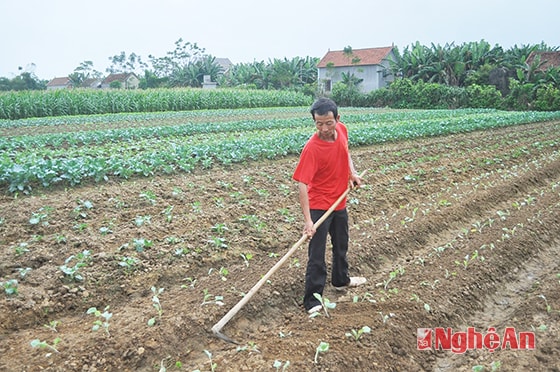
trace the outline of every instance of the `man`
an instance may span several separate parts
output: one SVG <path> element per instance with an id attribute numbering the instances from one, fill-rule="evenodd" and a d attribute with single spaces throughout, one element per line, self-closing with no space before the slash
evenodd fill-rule
<path id="1" fill-rule="evenodd" d="M 362 180 L 356 172 L 348 148 L 348 132 L 346 126 L 340 122 L 337 105 L 331 99 L 321 98 L 314 102 L 310 110 L 317 130 L 305 144 L 293 176 L 294 180 L 298 182 L 299 200 L 304 218 L 303 233 L 310 237 L 305 282 L 304 307 L 310 314 L 321 310 L 320 301 L 315 298 L 314 293 L 323 294 L 327 273 L 325 258 L 327 235 L 330 235 L 332 244 L 332 284 L 338 291 L 366 283 L 365 277 L 350 277 L 348 273 L 347 251 L 348 247 L 348 217 L 345 198 L 332 213 L 315 231 L 313 225 L 347 189 L 349 185 L 361 186 Z"/>

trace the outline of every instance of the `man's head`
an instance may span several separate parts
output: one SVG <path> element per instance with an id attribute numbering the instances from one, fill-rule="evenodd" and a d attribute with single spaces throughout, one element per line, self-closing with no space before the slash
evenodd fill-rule
<path id="1" fill-rule="evenodd" d="M 315 115 L 317 114 L 322 116 L 326 115 L 330 112 L 332 112 L 335 119 L 338 120 L 338 110 L 337 106 L 335 102 L 328 98 L 320 98 L 315 101 L 311 107 L 310 113 L 315 121 Z"/>
<path id="2" fill-rule="evenodd" d="M 336 104 L 332 100 L 325 98 L 319 98 L 312 106 L 311 111 L 315 124 L 319 138 L 325 141 L 331 142 L 336 140 L 336 127 L 339 117 Z"/>

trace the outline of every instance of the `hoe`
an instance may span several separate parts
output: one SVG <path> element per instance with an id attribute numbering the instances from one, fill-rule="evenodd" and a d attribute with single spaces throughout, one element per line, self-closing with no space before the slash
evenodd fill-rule
<path id="1" fill-rule="evenodd" d="M 239 344 L 221 332 L 222 329 L 238 312 L 268 280 L 289 258 L 303 243 L 307 241 L 309 237 L 305 233 L 289 250 L 253 287 L 250 290 L 238 303 L 225 314 L 222 319 L 211 328 L 212 331 L 215 336 L 227 342 Z M 331 206 L 318 221 L 315 222 L 314 227 L 315 229 L 319 227 L 347 195 L 354 186 L 349 186 L 346 190 Z M 367 170 L 361 173 L 360 178 L 364 176 Z"/>

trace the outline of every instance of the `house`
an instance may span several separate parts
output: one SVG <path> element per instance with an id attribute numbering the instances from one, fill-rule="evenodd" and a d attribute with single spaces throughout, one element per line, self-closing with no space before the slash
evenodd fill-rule
<path id="1" fill-rule="evenodd" d="M 539 58 L 539 65 L 537 71 L 543 72 L 551 68 L 556 68 L 560 67 L 560 51 L 555 51 L 537 52 L 533 51 L 527 56 L 526 63 L 531 66 L 535 60 L 535 59 Z"/>
<path id="2" fill-rule="evenodd" d="M 72 83 L 70 79 L 67 77 L 56 77 L 47 83 L 46 88 L 48 90 L 67 89 L 72 87 Z"/>
<path id="3" fill-rule="evenodd" d="M 132 73 L 118 73 L 116 74 L 111 74 L 102 80 L 100 87 L 103 89 L 113 88 L 136 89 L 138 88 L 140 81 L 136 74 Z"/>
<path id="4" fill-rule="evenodd" d="M 86 88 L 100 88 L 102 83 L 102 79 L 92 78 L 87 78 L 82 82 L 81 87 Z"/>
<path id="5" fill-rule="evenodd" d="M 221 73 L 223 74 L 227 74 L 229 71 L 232 65 L 233 65 L 229 58 L 215 58 L 215 63 L 217 63 L 222 69 Z"/>
<path id="6" fill-rule="evenodd" d="M 394 78 L 390 70 L 389 60 L 395 60 L 394 47 L 384 47 L 360 49 L 355 49 L 347 48 L 341 51 L 328 51 L 324 57 L 320 60 L 317 66 L 318 70 L 318 79 L 320 86 L 320 90 L 324 92 L 330 92 L 334 84 L 343 80 L 343 75 L 352 75 L 359 79 L 364 79 L 358 86 L 361 91 L 365 93 L 387 86 Z"/>

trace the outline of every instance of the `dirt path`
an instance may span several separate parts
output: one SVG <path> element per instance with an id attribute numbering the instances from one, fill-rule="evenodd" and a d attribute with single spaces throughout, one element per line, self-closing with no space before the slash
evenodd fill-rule
<path id="1" fill-rule="evenodd" d="M 255 371 L 281 370 L 289 360 L 288 371 L 401 370 L 470 371 L 474 368 L 539 371 L 560 369 L 560 266 L 558 259 L 560 244 L 560 122 L 554 122 L 354 149 L 353 156 L 358 170 L 369 169 L 367 186 L 351 193 L 348 200 L 351 232 L 350 270 L 369 279 L 365 286 L 340 294 L 328 286 L 324 296 L 337 305 L 328 316 L 309 318 L 301 306 L 307 247 L 302 247 L 222 330 L 241 344 L 234 345 L 213 337 L 210 330 L 301 236 L 301 217 L 295 185 L 290 177 L 297 159 L 292 157 L 276 161 L 265 161 L 171 177 L 167 176 L 46 191 L 30 197 L 3 195 L 0 201 L 0 282 L 18 279 L 17 295 L 0 294 L 0 371 L 158 371 L 163 366 L 169 371 L 210 371 L 214 362 L 216 371 Z M 492 326 L 501 337 L 507 327 L 535 334 L 535 350 L 472 348 L 460 354 L 449 350 L 417 350 L 417 328 L 434 329 L 440 327 L 460 332 L 472 327 L 485 336 Z M 91 331 L 97 318 L 86 311 L 94 306 L 103 313 L 106 306 L 110 317 L 108 330 Z M 58 336 L 57 351 L 30 347 L 34 338 L 53 344 Z M 345 335 L 366 326 L 372 330 L 356 339 Z M 329 344 L 329 350 L 314 357 L 321 341 Z M 62 273 L 62 265 L 76 269 L 74 278 Z M 90 254 L 83 267 L 75 267 L 84 251 Z M 37 225 L 28 221 L 37 216 Z"/>

